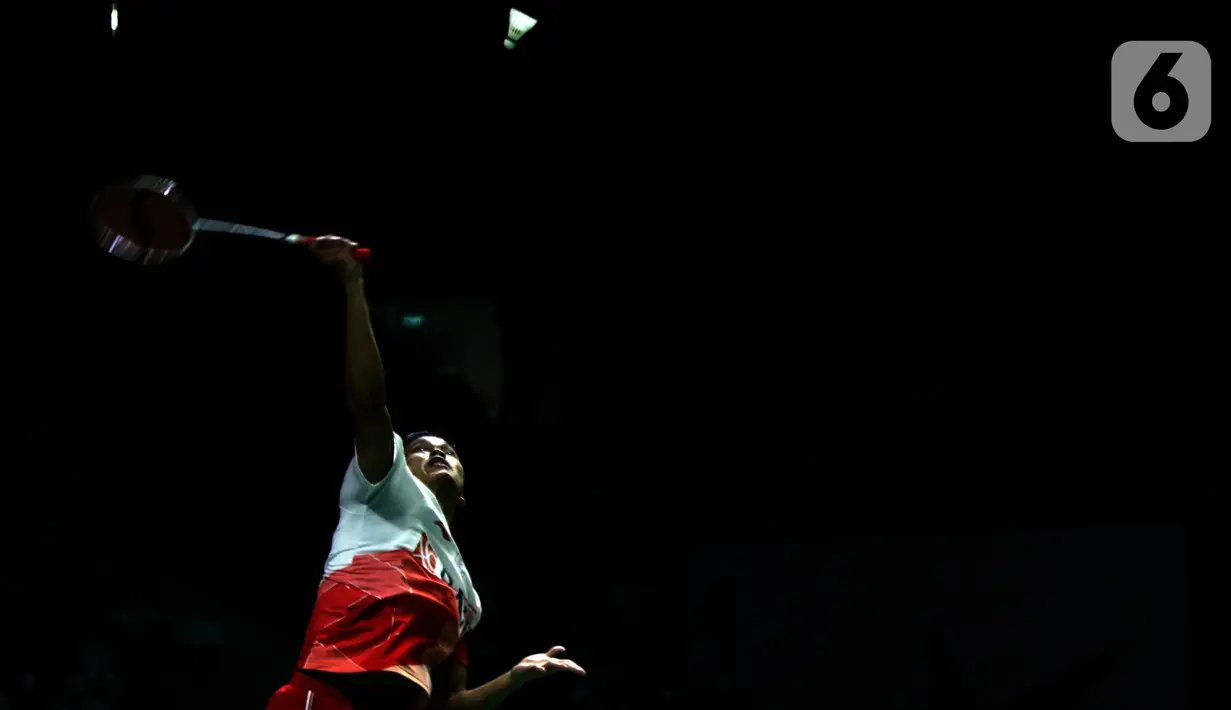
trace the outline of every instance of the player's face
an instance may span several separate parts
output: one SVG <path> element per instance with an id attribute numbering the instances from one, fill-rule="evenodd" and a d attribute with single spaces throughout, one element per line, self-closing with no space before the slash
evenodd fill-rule
<path id="1" fill-rule="evenodd" d="M 464 469 L 454 449 L 442 438 L 431 436 L 425 436 L 414 440 L 407 446 L 406 455 L 408 465 L 413 475 L 435 493 L 442 504 L 447 500 L 454 502 L 461 498 L 464 485 Z"/>

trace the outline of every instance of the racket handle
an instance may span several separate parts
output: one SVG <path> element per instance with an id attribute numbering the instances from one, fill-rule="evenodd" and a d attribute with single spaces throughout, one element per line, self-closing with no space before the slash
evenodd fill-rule
<path id="1" fill-rule="evenodd" d="M 372 254 L 371 249 L 363 247 L 357 247 L 352 250 L 352 254 L 356 261 L 363 265 L 370 265 L 372 258 Z M 288 235 L 288 241 L 298 244 L 308 245 L 315 241 L 318 237 L 310 236 L 292 235 Z"/>

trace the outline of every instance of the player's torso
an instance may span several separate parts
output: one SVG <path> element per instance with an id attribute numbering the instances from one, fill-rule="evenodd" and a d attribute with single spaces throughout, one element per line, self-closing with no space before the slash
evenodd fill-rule
<path id="1" fill-rule="evenodd" d="M 432 515 L 430 510 L 404 514 L 391 519 L 372 511 L 365 513 L 343 512 L 334 536 L 330 554 L 325 567 L 324 579 L 349 584 L 390 602 L 410 604 L 417 608 L 429 601 L 457 617 L 460 635 L 478 623 L 479 603 L 470 576 L 458 547 L 442 518 Z"/>
<path id="2" fill-rule="evenodd" d="M 382 495 L 366 504 L 351 503 L 342 507 L 301 661 L 302 667 L 337 672 L 386 669 L 390 666 L 411 665 L 434 666 L 450 654 L 460 638 L 478 623 L 481 606 L 460 552 L 432 495 L 403 468 L 389 473 L 406 477 L 381 491 Z"/>

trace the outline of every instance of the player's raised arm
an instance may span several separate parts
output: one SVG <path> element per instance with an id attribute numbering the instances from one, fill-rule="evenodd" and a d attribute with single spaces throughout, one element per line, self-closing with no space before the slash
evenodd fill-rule
<path id="1" fill-rule="evenodd" d="M 346 296 L 346 382 L 348 403 L 355 440 L 356 454 L 361 472 L 370 483 L 380 483 L 391 467 L 394 455 L 393 431 L 387 408 L 384 370 L 371 325 L 369 312 L 364 292 L 362 268 L 352 256 L 353 242 L 339 237 L 322 237 L 311 244 L 310 248 L 323 263 L 335 270 L 343 282 Z"/>

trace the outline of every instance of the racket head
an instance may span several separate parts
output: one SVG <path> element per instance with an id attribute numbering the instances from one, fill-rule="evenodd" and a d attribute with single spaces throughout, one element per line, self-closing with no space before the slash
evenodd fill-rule
<path id="1" fill-rule="evenodd" d="M 143 264 L 160 264 L 176 259 L 190 246 L 195 236 L 194 224 L 196 220 L 195 210 L 176 183 L 168 178 L 146 175 L 139 176 L 109 184 L 98 191 L 91 202 L 90 211 L 94 240 L 103 250 L 126 261 Z"/>

